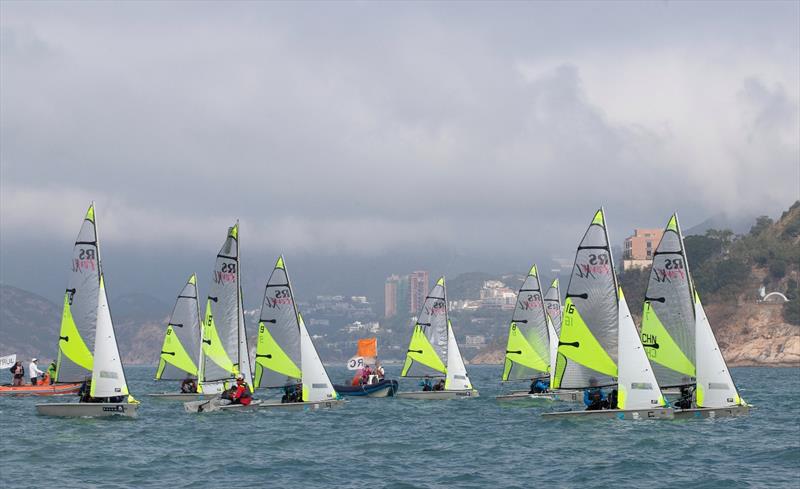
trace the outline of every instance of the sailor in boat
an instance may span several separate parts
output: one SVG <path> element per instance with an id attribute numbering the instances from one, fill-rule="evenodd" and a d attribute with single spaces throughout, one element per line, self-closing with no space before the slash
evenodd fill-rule
<path id="1" fill-rule="evenodd" d="M 38 359 L 36 358 L 32 358 L 29 367 L 29 372 L 30 382 L 33 386 L 37 385 L 37 381 L 39 376 L 44 374 L 44 371 L 40 370 L 37 365 Z"/>
<path id="2" fill-rule="evenodd" d="M 249 405 L 252 401 L 252 396 L 249 385 L 244 381 L 244 377 L 242 374 L 238 374 L 236 378 L 236 385 L 232 388 L 231 401 L 232 404 L 236 404 Z"/>
<path id="3" fill-rule="evenodd" d="M 21 361 L 18 361 L 9 369 L 13 376 L 12 381 L 12 386 L 22 386 L 24 383 L 24 377 L 25 371 Z"/>
<path id="4" fill-rule="evenodd" d="M 443 391 L 445 388 L 445 381 L 442 379 L 441 379 L 433 386 L 433 390 L 436 391 Z"/>
<path id="5" fill-rule="evenodd" d="M 124 396 L 98 397 L 91 397 L 91 379 L 86 379 L 81 386 L 78 394 L 80 403 L 122 403 L 124 399 Z"/>
<path id="6" fill-rule="evenodd" d="M 377 363 L 376 366 L 375 374 L 380 382 L 382 380 L 385 378 L 385 373 L 384 369 L 380 363 Z"/>
<path id="7" fill-rule="evenodd" d="M 48 371 L 47 371 L 49 378 L 49 382 L 51 385 L 54 384 L 54 381 L 56 373 L 56 369 L 57 369 L 55 360 L 54 362 L 53 360 L 48 367 Z"/>
<path id="8" fill-rule="evenodd" d="M 300 384 L 290 385 L 284 387 L 284 394 L 281 400 L 282 403 L 287 403 L 302 402 L 302 388 Z"/>
<path id="9" fill-rule="evenodd" d="M 544 393 L 549 390 L 549 379 L 543 378 L 534 378 L 531 383 L 530 388 L 529 394 L 535 394 Z"/>
<path id="10" fill-rule="evenodd" d="M 193 378 L 188 377 L 182 381 L 181 386 L 181 393 L 197 393 L 197 384 Z"/>
<path id="11" fill-rule="evenodd" d="M 433 386 L 431 381 L 430 378 L 425 378 L 424 380 L 420 382 L 420 386 L 422 387 L 422 391 L 431 391 L 433 390 Z"/>
<path id="12" fill-rule="evenodd" d="M 597 380 L 594 378 L 590 378 L 589 381 L 590 387 L 584 391 L 584 404 L 587 406 L 585 410 L 598 410 L 607 409 L 609 405 L 605 394 L 601 388 L 597 386 Z"/>
<path id="13" fill-rule="evenodd" d="M 687 409 L 691 408 L 692 402 L 693 392 L 690 386 L 682 386 L 680 389 L 680 396 L 674 403 L 674 407 L 682 409 Z"/>

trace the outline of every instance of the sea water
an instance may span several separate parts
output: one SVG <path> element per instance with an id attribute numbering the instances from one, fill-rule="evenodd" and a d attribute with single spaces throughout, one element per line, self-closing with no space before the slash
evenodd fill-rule
<path id="1" fill-rule="evenodd" d="M 674 488 L 800 487 L 800 369 L 734 368 L 733 375 L 744 399 L 755 406 L 748 417 L 674 421 L 550 420 L 539 415 L 553 408 L 499 403 L 493 397 L 512 386 L 500 386 L 501 366 L 469 366 L 470 376 L 481 397 L 447 401 L 353 398 L 341 409 L 315 412 L 268 410 L 187 414 L 180 403 L 149 399 L 145 394 L 177 389 L 178 382 L 152 382 L 153 368 L 127 367 L 131 392 L 142 402 L 137 419 L 82 419 L 37 416 L 35 403 L 72 401 L 73 396 L 53 398 L 0 398 L 0 487 L 131 487 L 268 487 L 291 488 L 326 487 L 391 488 L 483 487 L 589 487 Z M 351 376 L 345 369 L 328 368 L 335 383 Z M 414 380 L 401 380 L 401 390 L 419 390 Z M 386 373 L 395 378 L 400 367 L 389 366 Z"/>

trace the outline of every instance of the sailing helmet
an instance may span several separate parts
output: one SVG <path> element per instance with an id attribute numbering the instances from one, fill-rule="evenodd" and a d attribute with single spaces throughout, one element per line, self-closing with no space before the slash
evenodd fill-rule
<path id="1" fill-rule="evenodd" d="M 238 374 L 236 377 L 236 380 L 244 380 L 244 376 L 242 374 Z"/>

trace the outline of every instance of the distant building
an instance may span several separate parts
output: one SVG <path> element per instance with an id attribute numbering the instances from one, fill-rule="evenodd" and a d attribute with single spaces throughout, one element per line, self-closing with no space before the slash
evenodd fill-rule
<path id="1" fill-rule="evenodd" d="M 663 229 L 640 229 L 636 228 L 632 236 L 625 238 L 623 256 L 623 270 L 636 269 L 644 268 L 650 265 L 654 254 L 663 234 Z"/>
<path id="2" fill-rule="evenodd" d="M 485 346 L 486 342 L 486 339 L 484 335 L 466 335 L 466 342 L 465 346 L 468 348 L 479 348 Z"/>
<path id="3" fill-rule="evenodd" d="M 410 313 L 415 314 L 421 309 L 429 290 L 429 273 L 426 271 L 413 271 L 408 277 L 409 296 L 408 309 Z"/>
<path id="4" fill-rule="evenodd" d="M 485 281 L 480 291 L 480 303 L 482 308 L 503 309 L 514 309 L 516 302 L 516 293 L 502 282 L 494 280 Z"/>
<path id="5" fill-rule="evenodd" d="M 397 313 L 397 302 L 398 288 L 400 277 L 396 275 L 392 275 L 386 279 L 384 290 L 384 317 L 389 318 L 394 317 Z"/>

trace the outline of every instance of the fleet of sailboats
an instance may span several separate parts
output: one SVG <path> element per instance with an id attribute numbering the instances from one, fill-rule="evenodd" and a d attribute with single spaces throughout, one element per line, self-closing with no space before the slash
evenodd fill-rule
<path id="1" fill-rule="evenodd" d="M 510 322 L 502 376 L 502 382 L 547 380 L 550 388 L 544 392 L 514 391 L 497 399 L 532 398 L 575 401 L 611 388 L 608 398 L 593 397 L 590 409 L 543 413 L 547 417 L 608 417 L 624 419 L 659 419 L 736 416 L 748 413 L 750 406 L 740 397 L 713 333 L 692 280 L 677 214 L 671 215 L 654 255 L 643 309 L 641 333 L 636 328 L 617 277 L 611 252 L 605 213 L 598 209 L 578 246 L 563 305 L 557 277 L 544 294 L 537 266 L 533 265 L 521 285 Z M 185 401 L 186 411 L 197 412 L 216 400 L 239 378 L 252 390 L 278 391 L 277 396 L 245 406 L 220 403 L 205 411 L 276 408 L 320 409 L 340 406 L 345 403 L 332 384 L 297 306 L 283 256 L 279 257 L 266 284 L 259 318 L 256 351 L 251 363 L 242 298 L 239 222 L 230 227 L 216 260 L 203 316 L 201 312 L 196 274 L 191 275 L 179 293 L 166 327 L 155 377 L 157 381 L 183 381 L 182 391 L 150 394 L 154 398 Z M 117 343 L 102 267 L 94 202 L 85 216 L 74 247 L 59 336 L 55 383 L 83 384 L 80 403 L 37 403 L 38 413 L 53 416 L 136 416 L 139 403 L 130 394 Z M 445 280 L 442 276 L 426 296 L 413 329 L 400 376 L 419 380 L 422 390 L 396 393 L 396 397 L 408 399 L 453 399 L 479 397 L 471 382 L 450 321 Z M 679 393 L 671 406 L 662 390 Z"/>

